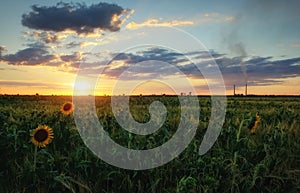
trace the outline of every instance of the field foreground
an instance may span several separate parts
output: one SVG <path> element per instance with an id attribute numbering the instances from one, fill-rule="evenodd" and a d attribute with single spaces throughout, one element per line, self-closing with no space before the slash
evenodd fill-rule
<path id="1" fill-rule="evenodd" d="M 84 193 L 89 192 L 163 192 L 167 193 L 178 192 L 270 192 L 274 193 L 289 192 L 300 192 L 300 97 L 228 97 L 226 118 L 220 136 L 210 151 L 202 156 L 198 156 L 198 149 L 209 122 L 211 110 L 210 97 L 198 97 L 201 109 L 197 131 L 196 135 L 188 147 L 177 158 L 166 164 L 157 168 L 141 171 L 134 171 L 122 169 L 112 166 L 101 160 L 90 151 L 84 144 L 75 125 L 73 114 L 64 114 L 60 109 L 65 102 L 72 101 L 72 97 L 62 96 L 0 96 L 0 192 L 7 193 L 20 193 L 27 192 L 34 193 L 59 192 L 63 193 L 72 192 Z M 166 121 L 158 131 L 150 135 L 144 136 L 135 135 L 123 130 L 114 117 L 110 105 L 110 97 L 96 97 L 95 101 L 98 118 L 101 124 L 113 140 L 125 147 L 136 149 L 150 149 L 161 145 L 171 139 L 180 122 L 180 105 L 177 97 L 169 96 L 130 97 L 130 111 L 135 120 L 144 123 L 151 119 L 148 108 L 152 101 L 159 100 L 164 104 L 168 112 Z M 54 136 L 51 143 L 47 144 L 45 148 L 37 148 L 31 141 L 31 133 L 40 125 L 46 125 L 53 130 Z"/>

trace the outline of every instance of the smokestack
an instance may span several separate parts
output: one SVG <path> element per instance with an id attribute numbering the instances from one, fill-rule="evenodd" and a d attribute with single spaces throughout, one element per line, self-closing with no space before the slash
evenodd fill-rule
<path id="1" fill-rule="evenodd" d="M 234 91 L 233 95 L 235 96 L 236 94 L 235 87 L 235 83 L 233 86 Z"/>
<path id="2" fill-rule="evenodd" d="M 247 83 L 246 81 L 245 90 L 245 96 L 247 96 Z"/>

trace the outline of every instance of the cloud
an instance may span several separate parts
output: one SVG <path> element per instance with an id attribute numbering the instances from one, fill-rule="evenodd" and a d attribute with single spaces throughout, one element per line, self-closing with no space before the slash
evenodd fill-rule
<path id="1" fill-rule="evenodd" d="M 2 55 L 2 53 L 6 51 L 6 47 L 4 46 L 0 46 L 0 58 Z"/>
<path id="2" fill-rule="evenodd" d="M 65 45 L 67 49 L 68 47 L 68 49 L 70 48 L 74 48 L 78 47 L 83 48 L 89 46 L 93 46 L 101 44 L 100 42 L 94 41 L 85 41 L 77 42 L 73 41 L 71 42 L 70 42 Z"/>
<path id="3" fill-rule="evenodd" d="M 131 29 L 135 29 L 148 26 L 153 27 L 163 26 L 167 27 L 178 26 L 199 25 L 210 23 L 230 22 L 235 20 L 235 17 L 221 14 L 219 13 L 206 13 L 189 20 L 178 20 L 164 21 L 156 19 L 149 19 L 141 23 L 131 22 L 126 25 L 126 28 Z"/>
<path id="4" fill-rule="evenodd" d="M 52 32 L 42 31 L 36 31 L 32 32 L 25 32 L 25 35 L 31 37 L 35 39 L 33 40 L 38 40 L 43 42 L 47 44 L 52 43 L 58 43 L 60 39 L 66 38 L 66 35 Z"/>
<path id="5" fill-rule="evenodd" d="M 12 65 L 35 66 L 42 66 L 57 67 L 59 71 L 61 68 L 79 66 L 80 63 L 85 63 L 85 61 L 89 59 L 87 56 L 92 55 L 88 52 L 74 52 L 70 54 L 62 53 L 58 54 L 55 50 L 50 49 L 50 47 L 40 43 L 41 42 L 36 42 L 26 45 L 30 47 L 20 50 L 15 53 L 3 55 L 4 54 L 0 55 L 0 62 L 4 62 L 4 63 Z"/>
<path id="6" fill-rule="evenodd" d="M 39 44 L 33 44 L 31 47 L 21 50 L 14 54 L 1 55 L 0 60 L 13 65 L 44 65 L 56 67 L 57 70 L 72 73 L 76 73 L 80 66 L 81 73 L 91 76 L 97 76 L 101 73 L 104 77 L 114 79 L 119 78 L 125 70 L 126 74 L 122 76 L 123 80 L 159 79 L 172 77 L 175 78 L 180 76 L 172 69 L 176 68 L 188 77 L 192 79 L 203 80 L 204 78 L 201 73 L 197 68 L 189 59 L 191 56 L 196 64 L 208 69 L 214 61 L 218 64 L 226 85 L 229 86 L 234 84 L 239 85 L 245 84 L 245 79 L 242 64 L 246 67 L 248 79 L 248 84 L 252 86 L 260 86 L 278 84 L 282 83 L 287 78 L 300 77 L 300 57 L 281 59 L 276 59 L 271 56 L 264 57 L 262 56 L 236 56 L 230 57 L 227 55 L 210 49 L 210 53 L 204 51 L 193 51 L 185 53 L 180 53 L 164 48 L 149 48 L 138 52 L 116 53 L 100 53 L 100 56 L 95 53 L 88 53 L 74 52 L 71 54 L 61 54 L 60 56 L 51 54 L 47 51 L 47 47 Z M 164 62 L 171 65 L 166 65 L 152 61 Z M 0 50 L 4 50 L 3 45 Z"/>
<path id="7" fill-rule="evenodd" d="M 82 41 L 84 42 L 80 42 L 80 47 L 83 48 L 81 47 L 94 46 L 98 44 L 96 42 L 92 42 Z"/>
<path id="8" fill-rule="evenodd" d="M 35 66 L 42 66 L 57 67 L 58 70 L 62 70 L 62 68 L 77 68 L 81 63 L 85 63 L 87 67 L 91 67 L 93 65 L 87 65 L 89 63 L 85 61 L 90 59 L 87 56 L 91 55 L 95 57 L 94 54 L 87 52 L 74 52 L 70 54 L 60 53 L 62 54 L 56 54 L 58 53 L 53 54 L 53 50 L 49 49 L 49 47 L 42 44 L 38 42 L 31 44 L 29 44 L 27 48 L 20 50 L 12 54 L 0 55 L 0 62 L 4 62 L 4 63 L 12 65 Z M 64 69 L 63 71 L 69 71 Z M 93 62 L 88 62 L 91 63 Z"/>
<path id="9" fill-rule="evenodd" d="M 130 80 L 157 78 L 172 76 L 177 75 L 167 66 L 152 62 L 150 60 L 165 62 L 170 64 L 175 67 L 189 77 L 193 79 L 205 79 L 197 68 L 186 56 L 192 55 L 198 65 L 202 65 L 203 68 L 209 68 L 214 60 L 218 65 L 225 81 L 226 85 L 241 84 L 245 84 L 244 70 L 242 64 L 247 68 L 248 84 L 252 86 L 257 85 L 257 86 L 277 84 L 283 82 L 285 78 L 291 78 L 300 76 L 300 58 L 292 58 L 280 60 L 276 60 L 271 56 L 266 57 L 258 56 L 249 56 L 246 58 L 243 56 L 229 57 L 225 54 L 219 53 L 215 51 L 211 51 L 211 54 L 204 51 L 191 52 L 182 54 L 160 48 L 150 49 L 135 53 L 115 53 L 113 59 L 102 74 L 113 79 L 119 77 L 126 70 L 127 76 L 123 76 L 123 79 Z M 93 73 L 93 70 L 88 72 Z M 146 63 L 143 61 L 150 61 Z"/>
<path id="10" fill-rule="evenodd" d="M 68 55 L 64 55 L 60 56 L 61 60 L 65 62 L 74 62 L 82 60 L 82 53 L 78 52 L 74 52 L 73 54 Z"/>
<path id="11" fill-rule="evenodd" d="M 151 48 L 135 53 L 112 53 L 111 56 L 112 60 L 110 62 L 106 67 L 103 73 L 106 77 L 113 78 L 111 79 L 119 78 L 125 70 L 127 74 L 125 77 L 123 74 L 122 78 L 126 80 L 139 79 L 151 79 L 160 78 L 169 76 L 174 75 L 174 66 L 178 67 L 178 70 L 188 74 L 190 73 L 186 67 L 191 63 L 188 59 L 184 54 L 179 53 L 170 51 L 166 49 L 160 48 Z M 193 53 L 188 53 L 185 55 L 193 54 L 200 54 L 205 55 L 200 52 L 195 52 Z M 198 69 L 192 68 L 193 73 Z M 166 66 L 165 63 L 172 64 Z M 134 66 L 134 68 L 130 67 Z"/>
<path id="12" fill-rule="evenodd" d="M 166 21 L 162 22 L 157 19 L 150 19 L 141 23 L 131 22 L 126 25 L 126 28 L 131 29 L 135 29 L 148 26 L 156 27 L 161 26 L 168 26 L 166 27 L 177 26 L 192 25 L 195 23 L 192 21 L 186 20 L 182 21 L 176 20 L 170 21 Z"/>
<path id="13" fill-rule="evenodd" d="M 94 4 L 87 6 L 84 4 L 79 4 L 59 3 L 54 6 L 49 7 L 33 5 L 31 13 L 23 14 L 22 17 L 22 25 L 32 29 L 48 31 L 60 32 L 69 30 L 74 31 L 78 34 L 89 34 L 94 32 L 98 29 L 99 30 L 115 32 L 120 30 L 120 26 L 122 23 L 121 16 L 132 12 L 131 10 L 125 9 L 115 4 L 102 3 Z"/>
<path id="14" fill-rule="evenodd" d="M 47 89 L 54 89 L 52 88 L 59 89 L 70 89 L 70 86 L 65 85 L 61 84 L 51 83 L 31 82 L 18 81 L 14 81 L 0 80 L 0 83 L 2 86 L 15 87 L 23 86 L 28 87 L 42 88 Z"/>
<path id="15" fill-rule="evenodd" d="M 27 71 L 17 68 L 13 68 L 5 67 L 1 67 L 0 70 L 3 71 L 7 71 L 5 72 L 10 71 L 18 71 L 25 72 Z"/>
<path id="16" fill-rule="evenodd" d="M 80 46 L 80 43 L 78 42 L 73 41 L 71 42 L 70 42 L 65 45 L 67 47 L 65 48 L 71 49 L 69 48 L 74 48 Z"/>
<path id="17" fill-rule="evenodd" d="M 216 60 L 220 67 L 222 73 L 224 77 L 225 82 L 230 85 L 235 84 L 245 84 L 241 66 L 242 62 L 247 67 L 248 82 L 253 85 L 259 85 L 257 86 L 267 85 L 271 85 L 275 83 L 280 83 L 286 78 L 291 78 L 295 77 L 300 76 L 300 66 L 295 64 L 300 64 L 300 58 L 293 58 L 281 60 L 272 60 L 272 57 L 265 57 L 255 56 L 245 61 L 241 61 L 241 57 L 237 57 L 231 58 L 224 57 Z"/>
<path id="18" fill-rule="evenodd" d="M 56 56 L 51 54 L 44 48 L 40 46 L 36 46 L 38 47 L 31 47 L 20 50 L 17 53 L 13 54 L 1 55 L 0 57 L 0 61 L 10 64 L 15 65 L 46 65 L 51 61 L 57 58 L 56 57 Z"/>

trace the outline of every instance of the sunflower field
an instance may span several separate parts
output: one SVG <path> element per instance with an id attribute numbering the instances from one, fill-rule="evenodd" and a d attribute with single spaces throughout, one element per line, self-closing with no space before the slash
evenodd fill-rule
<path id="1" fill-rule="evenodd" d="M 221 133 L 213 147 L 205 154 L 201 156 L 197 152 L 209 122 L 211 110 L 211 102 L 210 97 L 198 97 L 201 110 L 196 135 L 186 149 L 176 158 L 162 166 L 152 169 L 138 171 L 122 169 L 108 164 L 100 159 L 87 148 L 79 134 L 74 120 L 72 98 L 67 96 L 17 96 L 1 95 L 0 103 L 0 193 L 7 193 L 92 193 L 96 192 L 111 193 L 125 192 L 166 193 L 184 193 L 237 192 L 245 193 L 250 192 L 279 193 L 286 192 L 293 193 L 300 192 L 300 97 L 227 97 L 227 105 L 225 121 Z M 130 96 L 130 112 L 136 121 L 144 123 L 150 120 L 149 105 L 154 101 L 161 101 L 167 109 L 167 119 L 158 131 L 148 136 L 139 136 L 129 133 L 120 126 L 112 113 L 111 105 L 111 97 L 95 97 L 96 112 L 100 123 L 114 141 L 123 146 L 134 149 L 148 149 L 159 146 L 170 139 L 178 127 L 180 120 L 180 105 L 177 96 Z"/>

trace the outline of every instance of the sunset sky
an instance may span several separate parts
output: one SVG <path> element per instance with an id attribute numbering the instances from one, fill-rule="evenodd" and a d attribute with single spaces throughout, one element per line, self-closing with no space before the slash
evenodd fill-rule
<path id="1" fill-rule="evenodd" d="M 76 93 L 83 94 L 174 94 L 174 87 L 179 92 L 198 94 L 210 94 L 207 84 L 217 85 L 221 84 L 217 78 L 205 79 L 205 71 L 209 71 L 210 67 L 215 64 L 219 67 L 227 94 L 233 94 L 233 85 L 236 85 L 236 93 L 244 93 L 246 81 L 248 85 L 248 94 L 261 94 L 300 95 L 300 0 L 242 0 L 238 1 L 230 0 L 226 1 L 166 0 L 137 1 L 130 0 L 100 1 L 93 0 L 77 1 L 10 0 L 1 2 L 0 11 L 0 94 L 38 94 L 73 95 L 74 82 L 77 76 Z M 197 65 L 201 66 L 204 71 L 198 70 Z M 194 41 L 202 50 L 189 41 Z"/>

